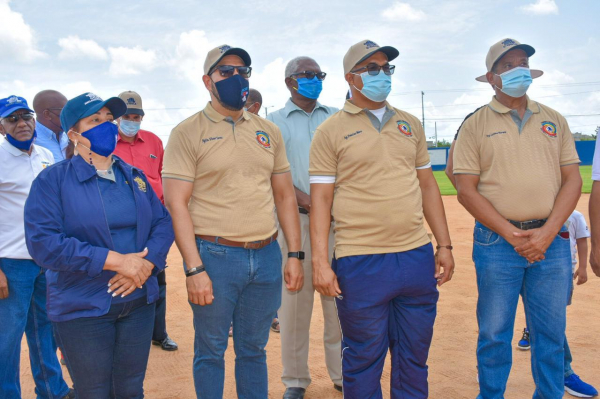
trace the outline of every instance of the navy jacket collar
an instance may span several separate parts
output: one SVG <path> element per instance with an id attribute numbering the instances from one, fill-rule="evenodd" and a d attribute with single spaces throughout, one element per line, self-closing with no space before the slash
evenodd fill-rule
<path id="1" fill-rule="evenodd" d="M 97 175 L 96 168 L 88 163 L 79 155 L 75 155 L 71 160 L 76 175 L 79 182 L 84 182 Z M 121 159 L 118 156 L 112 155 L 115 165 L 128 175 L 131 170 L 138 170 L 138 169 L 127 164 Z"/>

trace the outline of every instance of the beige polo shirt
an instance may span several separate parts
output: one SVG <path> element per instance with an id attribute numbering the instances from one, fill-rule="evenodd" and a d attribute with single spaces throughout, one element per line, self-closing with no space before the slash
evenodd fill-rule
<path id="1" fill-rule="evenodd" d="M 424 133 L 420 121 L 412 115 L 392 107 L 386 102 L 386 111 L 381 122 L 370 112 L 360 109 L 347 100 L 343 109 L 330 117 L 317 128 L 311 146 L 309 172 L 311 176 L 335 176 L 335 187 L 332 211 L 335 222 L 335 253 L 337 258 L 349 256 L 401 252 L 416 248 L 430 242 L 423 224 L 422 198 L 415 168 L 427 166 L 430 162 Z"/>
<path id="2" fill-rule="evenodd" d="M 194 226 L 195 234 L 217 236 L 235 241 L 246 242 L 266 239 L 276 232 L 275 209 L 271 181 L 272 174 L 289 172 L 289 165 L 280 131 L 273 123 L 247 112 L 237 121 L 219 114 L 209 102 L 205 108 L 182 122 L 172 130 L 164 155 L 162 178 L 178 179 L 194 183 L 189 209 Z"/>
<path id="3" fill-rule="evenodd" d="M 453 174 L 471 174 L 480 176 L 478 190 L 504 218 L 519 221 L 547 218 L 550 214 L 561 186 L 561 174 L 560 167 L 580 162 L 569 127 L 564 117 L 554 110 L 527 98 L 527 110 L 522 120 L 516 112 L 498 102 L 495 97 L 488 105 L 481 108 L 465 121 L 459 132 L 454 152 Z"/>

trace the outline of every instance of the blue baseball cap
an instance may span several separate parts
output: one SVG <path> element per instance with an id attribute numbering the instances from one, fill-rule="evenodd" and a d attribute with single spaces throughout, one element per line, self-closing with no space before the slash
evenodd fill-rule
<path id="1" fill-rule="evenodd" d="M 101 108 L 106 107 L 110 110 L 115 120 L 116 119 L 124 115 L 127 110 L 127 106 L 123 100 L 117 97 L 112 97 L 105 101 L 94 93 L 84 93 L 68 101 L 63 108 L 60 115 L 61 126 L 64 132 L 68 132 L 78 121 L 99 111 Z"/>
<path id="2" fill-rule="evenodd" d="M 12 95 L 6 98 L 0 99 L 0 117 L 4 118 L 10 115 L 16 111 L 21 109 L 25 109 L 33 113 L 34 111 L 28 107 L 26 100 L 22 97 L 14 96 L 16 95 Z"/>

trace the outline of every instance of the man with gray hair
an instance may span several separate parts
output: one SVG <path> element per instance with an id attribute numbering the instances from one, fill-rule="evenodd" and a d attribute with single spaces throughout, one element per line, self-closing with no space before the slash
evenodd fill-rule
<path id="1" fill-rule="evenodd" d="M 326 73 L 322 72 L 316 61 L 311 58 L 303 56 L 292 59 L 287 65 L 285 71 L 285 83 L 291 95 L 284 108 L 269 114 L 266 118 L 275 123 L 281 130 L 290 164 L 300 215 L 302 250 L 307 254 L 303 265 L 305 276 L 303 288 L 296 292 L 289 292 L 282 286 L 282 302 L 279 314 L 283 370 L 282 381 L 286 388 L 284 399 L 302 399 L 311 380 L 308 364 L 309 332 L 314 300 L 314 288 L 312 282 L 312 268 L 309 232 L 309 215 L 310 211 L 309 154 L 312 138 L 317 127 L 338 109 L 320 104 L 317 100 L 321 92 Z M 334 298 L 321 295 L 324 320 L 324 341 L 326 365 L 335 389 L 341 391 L 342 382 L 341 371 L 341 334 L 334 302 Z M 283 234 L 280 231 L 279 240 L 283 254 L 288 251 Z M 329 239 L 332 244 L 334 230 L 330 229 Z"/>

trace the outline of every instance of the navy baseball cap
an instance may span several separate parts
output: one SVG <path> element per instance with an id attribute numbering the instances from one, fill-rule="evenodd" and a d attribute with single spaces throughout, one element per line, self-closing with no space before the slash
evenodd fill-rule
<path id="1" fill-rule="evenodd" d="M 22 97 L 14 96 L 16 95 L 12 95 L 6 98 L 0 99 L 0 117 L 4 118 L 10 115 L 16 111 L 21 109 L 25 109 L 33 113 L 34 111 L 28 107 L 26 100 Z"/>
<path id="2" fill-rule="evenodd" d="M 127 111 L 127 107 L 124 101 L 117 97 L 112 97 L 105 101 L 94 93 L 85 93 L 68 101 L 63 108 L 60 115 L 61 125 L 63 131 L 68 132 L 78 121 L 99 111 L 101 108 L 106 107 L 110 110 L 115 120 L 116 119 L 124 115 Z"/>

